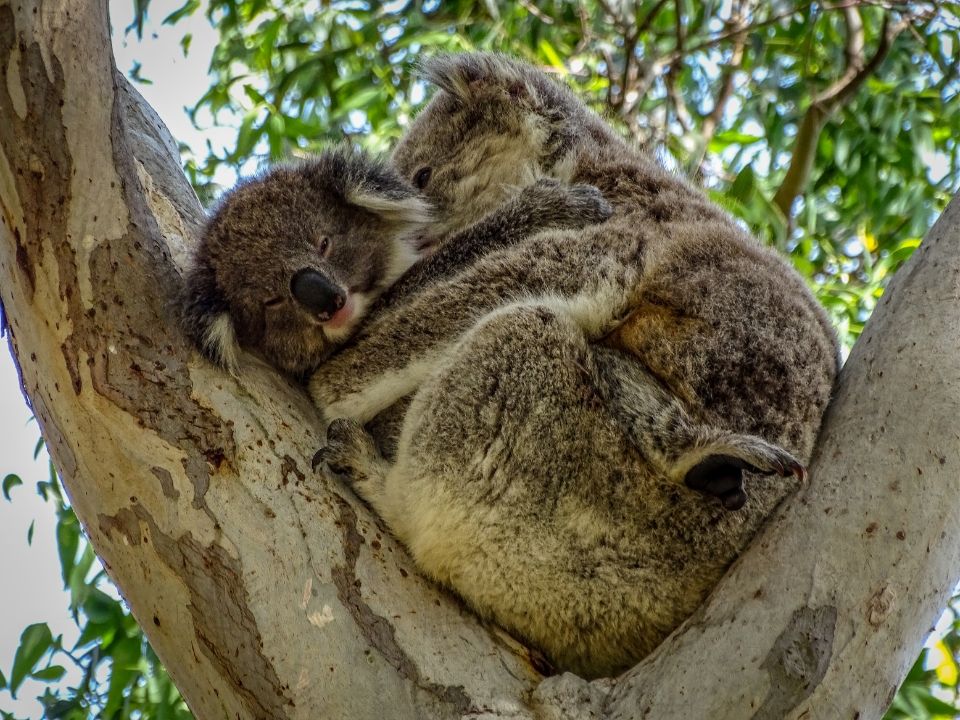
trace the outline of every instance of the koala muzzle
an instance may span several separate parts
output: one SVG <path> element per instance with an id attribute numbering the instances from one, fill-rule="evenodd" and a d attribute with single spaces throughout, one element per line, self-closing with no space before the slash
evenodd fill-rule
<path id="1" fill-rule="evenodd" d="M 318 271 L 308 268 L 296 272 L 291 281 L 291 292 L 294 298 L 303 306 L 323 319 L 327 319 L 334 315 L 344 304 L 346 300 L 346 292 Z"/>

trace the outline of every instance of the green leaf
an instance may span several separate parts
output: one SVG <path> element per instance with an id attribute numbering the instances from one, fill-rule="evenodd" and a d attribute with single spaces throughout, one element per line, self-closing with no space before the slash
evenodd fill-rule
<path id="1" fill-rule="evenodd" d="M 7 686 L 7 682 L 6 678 L 3 673 L 1 669 L 0 672 L 0 690 L 4 690 Z"/>
<path id="2" fill-rule="evenodd" d="M 58 680 L 64 676 L 66 672 L 64 667 L 57 665 L 52 665 L 40 670 L 32 673 L 31 677 L 36 680 L 47 682 L 53 682 Z"/>
<path id="3" fill-rule="evenodd" d="M 38 440 L 35 446 L 33 454 L 33 459 L 37 459 L 41 451 L 44 446 L 44 438 L 41 436 Z"/>
<path id="4" fill-rule="evenodd" d="M 53 637 L 46 623 L 37 623 L 29 626 L 21 633 L 20 643 L 15 654 L 10 680 L 10 692 L 15 698 L 16 692 L 25 678 L 29 675 L 42 657 L 53 644 Z"/>
<path id="5" fill-rule="evenodd" d="M 163 24 L 172 25 L 184 18 L 193 14 L 201 5 L 200 0 L 189 0 L 181 6 L 166 16 L 162 21 Z"/>
<path id="6" fill-rule="evenodd" d="M 97 588 L 93 588 L 84 601 L 83 608 L 84 612 L 92 622 L 102 624 L 112 621 L 116 622 L 122 613 L 118 602 L 102 591 Z"/>
<path id="7" fill-rule="evenodd" d="M 925 694 L 920 700 L 924 708 L 932 714 L 944 716 L 948 718 L 956 718 L 960 713 L 960 708 L 946 702 L 938 698 L 931 694 Z"/>
<path id="8" fill-rule="evenodd" d="M 10 499 L 10 491 L 15 487 L 24 483 L 18 475 L 10 473 L 5 476 L 2 482 L 2 492 L 5 499 L 9 501 Z"/>
<path id="9" fill-rule="evenodd" d="M 730 188 L 730 196 L 745 204 L 749 202 L 754 194 L 756 185 L 755 180 L 755 175 L 752 167 L 748 165 L 740 172 Z"/>
<path id="10" fill-rule="evenodd" d="M 80 539 L 80 530 L 78 521 L 72 511 L 66 511 L 58 520 L 56 531 L 58 552 L 61 568 L 61 575 L 65 589 L 68 585 L 70 576 L 74 566 Z"/>
<path id="11" fill-rule="evenodd" d="M 565 64 L 551 44 L 546 38 L 540 40 L 538 47 L 540 51 L 548 61 L 552 67 L 563 70 Z"/>
<path id="12" fill-rule="evenodd" d="M 28 546 L 32 546 L 32 541 L 34 533 L 35 525 L 35 520 L 32 520 L 28 528 L 27 535 L 27 542 Z"/>
<path id="13" fill-rule="evenodd" d="M 118 629 L 117 625 L 113 623 L 96 623 L 89 620 L 84 626 L 78 639 L 74 647 L 75 650 L 96 643 L 100 645 L 108 645 L 114 638 Z"/>

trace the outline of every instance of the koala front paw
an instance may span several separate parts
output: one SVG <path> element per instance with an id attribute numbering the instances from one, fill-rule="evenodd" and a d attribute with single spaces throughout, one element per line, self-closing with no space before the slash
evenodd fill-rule
<path id="1" fill-rule="evenodd" d="M 748 498 L 743 485 L 743 471 L 764 475 L 795 476 L 803 483 L 806 479 L 806 471 L 803 465 L 785 450 L 758 437 L 746 435 L 736 435 L 717 443 L 715 448 L 700 448 L 707 451 L 702 458 L 685 473 L 684 482 L 689 488 L 719 499 L 725 510 L 735 511 L 743 507 Z"/>
<path id="2" fill-rule="evenodd" d="M 368 474 L 368 469 L 379 454 L 370 435 L 358 422 L 345 418 L 335 418 L 328 426 L 325 446 L 319 449 L 313 457 L 312 466 L 315 471 L 322 463 L 333 473 L 344 476 L 352 481 L 361 480 Z"/>
<path id="3" fill-rule="evenodd" d="M 564 185 L 556 180 L 544 178 L 525 189 L 520 198 L 526 203 L 530 212 L 547 227 L 562 229 L 575 229 L 602 222 L 609 218 L 613 213 L 613 208 L 596 186 L 586 184 Z"/>
<path id="4" fill-rule="evenodd" d="M 577 228 L 600 223 L 613 216 L 613 208 L 597 187 L 587 184 L 576 184 L 565 188 L 567 193 L 567 204 L 570 214 L 570 222 L 578 222 Z"/>

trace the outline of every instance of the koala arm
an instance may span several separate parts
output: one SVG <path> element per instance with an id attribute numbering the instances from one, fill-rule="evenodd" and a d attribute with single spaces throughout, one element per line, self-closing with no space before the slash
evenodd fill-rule
<path id="1" fill-rule="evenodd" d="M 399 306 L 387 309 L 372 320 L 350 344 L 318 368 L 309 383 L 311 396 L 328 418 L 345 417 L 365 423 L 399 399 L 411 393 L 442 363 L 464 332 L 493 310 L 506 308 L 532 298 L 566 313 L 579 325 L 588 339 L 597 339 L 611 330 L 630 311 L 639 273 L 639 248 L 627 243 L 612 247 L 601 226 L 586 233 L 563 231 L 540 234 L 517 246 L 486 257 L 455 277 L 427 287 Z"/>
<path id="2" fill-rule="evenodd" d="M 556 180 L 544 178 L 531 185 L 523 188 L 518 195 L 491 212 L 473 225 L 444 240 L 434 253 L 418 263 L 382 296 L 379 303 L 380 308 L 393 307 L 413 292 L 429 284 L 451 277 L 487 254 L 513 245 L 536 232 L 549 229 L 575 229 L 603 222 L 612 215 L 613 209 L 596 187 L 584 184 L 564 185 Z"/>

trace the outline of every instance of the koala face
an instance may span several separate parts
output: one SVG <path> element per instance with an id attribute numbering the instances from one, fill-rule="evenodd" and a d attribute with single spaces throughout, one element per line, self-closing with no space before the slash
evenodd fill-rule
<path id="1" fill-rule="evenodd" d="M 514 192 L 544 176 L 555 176 L 571 146 L 571 117 L 580 112 L 580 105 L 570 91 L 528 67 L 505 56 L 477 53 L 436 57 L 424 64 L 424 76 L 439 88 L 435 95 L 415 120 L 394 151 L 392 160 L 398 171 L 437 205 L 434 241 L 469 226 L 509 198 Z"/>
<path id="2" fill-rule="evenodd" d="M 299 377 L 316 367 L 336 345 L 350 338 L 375 298 L 406 271 L 422 254 L 422 229 L 431 217 L 428 203 L 388 167 L 351 150 L 330 150 L 302 164 L 278 167 L 233 189 L 223 200 L 206 227 L 187 281 L 184 306 L 184 327 L 199 349 L 210 359 L 226 367 L 236 368 L 236 346 L 257 352 L 277 368 Z"/>

